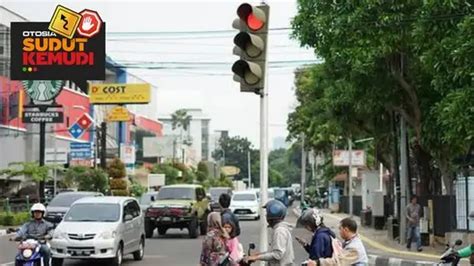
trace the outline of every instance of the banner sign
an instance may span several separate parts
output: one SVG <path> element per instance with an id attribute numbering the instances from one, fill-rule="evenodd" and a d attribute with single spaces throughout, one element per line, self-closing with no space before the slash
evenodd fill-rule
<path id="1" fill-rule="evenodd" d="M 90 102 L 94 104 L 125 104 L 129 103 L 138 104 L 145 104 L 150 102 L 151 94 L 151 85 L 146 83 L 144 84 L 90 84 L 89 97 L 90 95 Z"/>
<path id="2" fill-rule="evenodd" d="M 82 36 L 77 33 L 70 39 L 48 30 L 49 22 L 11 22 L 11 80 L 62 80 L 72 77 L 76 80 L 105 80 L 105 23 L 101 26 L 100 30 L 97 34 L 90 38 Z"/>
<path id="3" fill-rule="evenodd" d="M 333 165 L 336 166 L 349 166 L 349 151 L 345 150 L 334 150 L 333 153 Z M 366 162 L 366 159 L 364 150 L 353 150 L 352 153 L 352 166 L 365 166 Z"/>
<path id="4" fill-rule="evenodd" d="M 63 123 L 63 112 L 59 111 L 25 111 L 23 112 L 22 121 L 24 123 Z"/>

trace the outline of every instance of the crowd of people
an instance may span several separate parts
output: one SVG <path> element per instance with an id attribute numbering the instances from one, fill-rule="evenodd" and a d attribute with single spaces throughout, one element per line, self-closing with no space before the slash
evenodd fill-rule
<path id="1" fill-rule="evenodd" d="M 293 247 L 293 239 L 290 225 L 284 221 L 287 214 L 287 207 L 281 202 L 277 200 L 271 200 L 264 205 L 268 225 L 272 230 L 271 242 L 268 250 L 253 253 L 245 256 L 242 246 L 238 239 L 240 232 L 239 219 L 228 209 L 230 204 L 230 195 L 222 194 L 218 200 L 221 207 L 221 212 L 211 212 L 208 217 L 208 232 L 203 241 L 200 262 L 200 266 L 248 265 L 257 261 L 265 261 L 270 266 L 280 266 L 295 265 L 295 259 Z M 306 243 L 302 238 L 295 238 L 308 253 L 307 265 L 368 265 L 368 258 L 363 244 L 357 233 L 357 224 L 351 217 L 340 220 L 339 233 L 343 241 L 342 243 L 336 238 L 336 234 L 324 224 L 324 217 L 318 209 L 307 209 L 299 219 L 299 223 L 313 235 L 310 243 Z"/>

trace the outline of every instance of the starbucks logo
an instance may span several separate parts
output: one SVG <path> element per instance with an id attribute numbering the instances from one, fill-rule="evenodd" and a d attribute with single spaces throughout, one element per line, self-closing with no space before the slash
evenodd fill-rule
<path id="1" fill-rule="evenodd" d="M 62 89 L 63 85 L 63 81 L 53 80 L 26 80 L 22 82 L 25 90 L 31 99 L 39 101 L 46 101 L 53 100 L 59 93 Z"/>

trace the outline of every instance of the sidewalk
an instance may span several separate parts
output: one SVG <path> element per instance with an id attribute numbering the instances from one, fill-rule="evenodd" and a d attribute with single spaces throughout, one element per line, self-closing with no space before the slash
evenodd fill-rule
<path id="1" fill-rule="evenodd" d="M 360 226 L 360 217 L 354 216 L 353 219 L 359 224 L 358 229 L 360 237 L 365 244 L 368 251 L 371 255 L 369 255 L 369 265 L 433 265 L 434 262 L 438 262 L 440 256 L 444 251 L 444 247 L 423 247 L 423 252 L 408 251 L 405 246 L 399 244 L 392 240 L 388 239 L 387 232 L 386 230 L 376 230 L 372 228 Z M 325 224 L 334 231 L 338 232 L 339 221 L 349 216 L 348 214 L 340 213 L 335 213 L 331 214 L 328 210 L 322 210 Z M 298 207 L 293 209 L 295 215 L 299 217 L 301 211 Z M 467 264 L 461 263 L 460 265 L 469 265 Z"/>

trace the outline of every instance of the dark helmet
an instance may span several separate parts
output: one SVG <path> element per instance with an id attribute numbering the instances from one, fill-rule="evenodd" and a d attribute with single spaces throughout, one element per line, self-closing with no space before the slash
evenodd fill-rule
<path id="1" fill-rule="evenodd" d="M 285 217 L 287 213 L 287 208 L 281 201 L 277 200 L 269 200 L 265 206 L 267 220 L 283 220 Z"/>
<path id="2" fill-rule="evenodd" d="M 319 210 L 315 208 L 312 208 L 305 210 L 298 219 L 297 224 L 299 224 L 303 226 L 308 226 L 312 228 L 316 228 L 320 226 L 323 222 L 323 218 Z"/>

